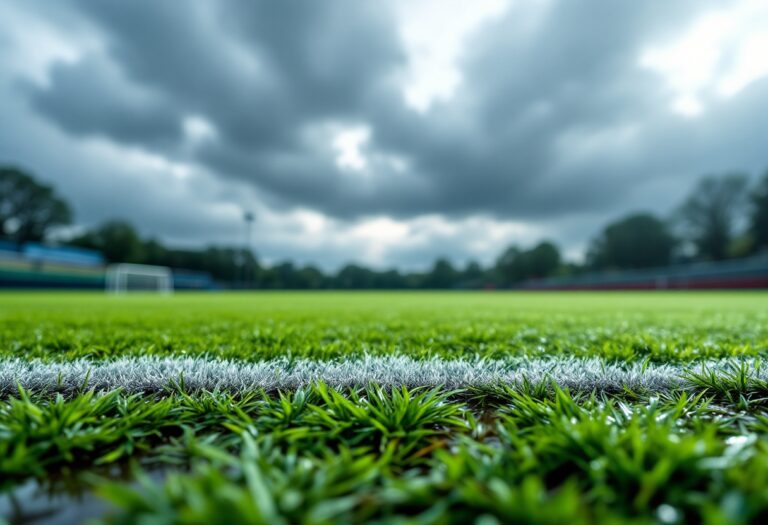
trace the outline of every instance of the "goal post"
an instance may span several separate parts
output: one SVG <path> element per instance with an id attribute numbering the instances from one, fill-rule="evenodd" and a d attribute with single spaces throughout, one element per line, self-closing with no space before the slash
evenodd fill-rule
<path id="1" fill-rule="evenodd" d="M 107 292 L 117 294 L 132 291 L 156 291 L 165 294 L 170 294 L 173 290 L 173 275 L 171 269 L 167 267 L 126 263 L 112 264 L 107 268 L 105 278 L 105 288 Z"/>

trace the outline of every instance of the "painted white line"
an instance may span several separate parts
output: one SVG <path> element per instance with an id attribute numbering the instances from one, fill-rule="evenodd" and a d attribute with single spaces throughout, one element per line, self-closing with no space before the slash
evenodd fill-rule
<path id="1" fill-rule="evenodd" d="M 0 394 L 17 393 L 17 385 L 34 392 L 54 392 L 71 393 L 91 388 L 100 391 L 121 388 L 128 392 L 162 392 L 171 385 L 182 381 L 186 391 L 221 390 L 240 392 L 263 388 L 267 390 L 292 390 L 321 380 L 334 387 L 363 386 L 373 383 L 384 386 L 444 386 L 449 389 L 498 384 L 520 386 L 525 380 L 531 383 L 552 382 L 575 391 L 619 392 L 626 388 L 636 391 L 658 392 L 676 388 L 695 388 L 684 376 L 686 371 L 702 371 L 702 365 L 720 375 L 727 373 L 744 360 L 734 358 L 677 365 L 659 364 L 617 364 L 594 358 L 589 359 L 556 357 L 535 359 L 513 358 L 502 360 L 469 359 L 447 360 L 438 358 L 416 359 L 406 356 L 376 356 L 361 355 L 342 360 L 321 361 L 305 359 L 278 359 L 256 362 L 229 361 L 196 357 L 133 357 L 102 361 L 76 360 L 69 362 L 47 362 L 16 359 L 0 359 Z M 760 366 L 763 360 L 745 360 L 756 378 L 768 381 L 768 367 Z"/>

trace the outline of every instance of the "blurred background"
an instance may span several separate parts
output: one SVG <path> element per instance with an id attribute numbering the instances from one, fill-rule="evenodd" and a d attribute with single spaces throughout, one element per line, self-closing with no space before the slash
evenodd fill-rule
<path id="1" fill-rule="evenodd" d="M 182 6 L 154 1 L 0 1 L 0 287 L 105 288 L 111 265 L 124 263 L 169 268 L 175 289 L 454 289 L 768 288 L 768 4 L 761 1 L 684 1 L 671 4 L 493 0 L 366 3 L 344 0 L 321 2 L 204 1 Z"/>

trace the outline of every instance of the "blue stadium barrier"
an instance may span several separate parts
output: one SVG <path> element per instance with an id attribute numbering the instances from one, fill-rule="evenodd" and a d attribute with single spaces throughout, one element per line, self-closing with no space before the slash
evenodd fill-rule
<path id="1" fill-rule="evenodd" d="M 518 288 L 538 290 L 598 289 L 727 289 L 768 288 L 768 253 L 748 258 L 714 262 L 701 262 L 645 269 L 620 271 L 593 272 L 580 275 L 529 280 L 521 284 Z"/>
<path id="2" fill-rule="evenodd" d="M 0 288 L 32 288 L 103 289 L 105 285 L 105 259 L 99 251 L 67 246 L 49 246 L 37 243 L 26 243 L 20 247 L 12 241 L 0 240 Z M 219 288 L 209 273 L 172 268 L 174 289 L 182 290 L 211 290 Z"/>
<path id="3" fill-rule="evenodd" d="M 19 254 L 19 248 L 17 244 L 13 242 L 4 240 L 0 240 L 0 253 L 6 255 Z"/>
<path id="4" fill-rule="evenodd" d="M 24 257 L 32 261 L 42 263 L 55 263 L 79 266 L 96 267 L 103 266 L 105 262 L 101 253 L 97 251 L 81 248 L 65 246 L 48 246 L 36 243 L 25 243 L 22 248 L 22 253 Z"/>
<path id="5" fill-rule="evenodd" d="M 211 275 L 205 272 L 199 272 L 184 270 L 179 270 L 173 269 L 173 284 L 175 289 L 188 289 L 207 290 L 214 289 L 215 285 Z"/>

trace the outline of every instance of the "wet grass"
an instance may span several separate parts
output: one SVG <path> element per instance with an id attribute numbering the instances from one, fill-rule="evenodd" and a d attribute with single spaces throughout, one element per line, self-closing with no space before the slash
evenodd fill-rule
<path id="1" fill-rule="evenodd" d="M 556 523 L 567 518 L 580 522 L 661 522 L 750 523 L 764 518 L 768 510 L 764 481 L 768 478 L 767 420 L 760 406 L 741 408 L 721 404 L 704 394 L 630 399 L 624 396 L 575 396 L 557 388 L 546 395 L 512 392 L 505 402 L 481 409 L 465 392 L 368 388 L 340 392 L 317 386 L 275 396 L 255 392 L 242 397 L 213 393 L 192 397 L 179 393 L 152 401 L 113 393 L 95 399 L 85 394 L 71 399 L 13 399 L 0 419 L 5 445 L 3 468 L 9 488 L 30 476 L 60 476 L 67 472 L 103 472 L 104 465 L 129 465 L 139 486 L 104 481 L 104 473 L 84 477 L 95 492 L 120 510 L 103 520 L 114 523 L 225 523 L 294 523 L 386 521 L 407 515 L 416 523 L 465 523 L 481 516 L 487 520 Z M 158 482 L 140 472 L 163 465 L 169 474 Z"/>
<path id="2" fill-rule="evenodd" d="M 0 294 L 0 356 L 49 359 L 98 358 L 141 355 L 199 355 L 250 360 L 287 356 L 318 358 L 342 357 L 363 351 L 376 355 L 403 353 L 414 356 L 439 356 L 447 359 L 478 355 L 487 357 L 559 355 L 595 357 L 624 360 L 684 361 L 740 355 L 757 355 L 768 346 L 768 295 L 761 293 L 627 293 L 517 294 L 503 293 L 284 293 L 178 295 L 174 297 L 136 296 L 117 298 L 94 294 Z"/>
<path id="3" fill-rule="evenodd" d="M 0 356 L 61 361 L 82 357 L 98 360 L 137 355 L 200 355 L 255 360 L 287 355 L 308 358 L 336 358 L 363 353 L 442 358 L 571 355 L 602 358 L 609 362 L 687 362 L 686 389 L 659 392 L 571 392 L 547 382 L 465 389 L 384 387 L 374 384 L 338 389 L 319 383 L 289 391 L 187 392 L 181 383 L 153 395 L 89 391 L 63 396 L 21 390 L 0 400 L 0 488 L 7 497 L 22 494 L 29 483 L 75 478 L 84 492 L 108 503 L 109 512 L 96 519 L 104 523 L 538 523 L 760 523 L 768 519 L 768 387 L 760 370 L 768 345 L 768 295 L 762 294 L 273 294 L 111 298 L 86 294 L 0 295 Z M 705 358 L 731 359 L 718 373 L 696 362 Z"/>

